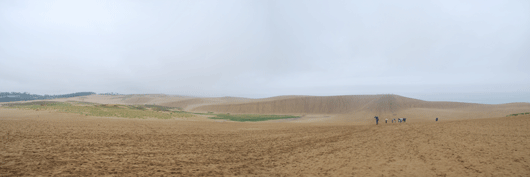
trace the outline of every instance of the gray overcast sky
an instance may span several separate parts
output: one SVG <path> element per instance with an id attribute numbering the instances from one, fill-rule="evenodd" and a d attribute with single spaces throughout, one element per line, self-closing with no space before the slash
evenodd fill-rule
<path id="1" fill-rule="evenodd" d="M 518 101 L 530 102 L 530 0 L 489 0 L 463 1 L 458 0 L 346 1 L 273 0 L 209 1 L 190 0 L 186 1 L 101 1 L 97 0 L 81 1 L 18 1 L 0 0 L 0 91 L 25 91 L 38 94 L 62 94 L 82 91 L 130 93 L 158 93 L 201 96 L 223 96 L 264 97 L 282 95 L 322 95 L 395 94 L 428 100 L 436 100 L 498 103 Z"/>

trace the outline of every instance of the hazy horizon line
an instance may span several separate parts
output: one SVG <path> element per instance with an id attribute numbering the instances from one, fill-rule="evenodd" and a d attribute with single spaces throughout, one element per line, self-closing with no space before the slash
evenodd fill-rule
<path id="1" fill-rule="evenodd" d="M 442 102 L 456 102 L 465 103 L 488 104 L 498 104 L 521 103 L 530 103 L 530 92 L 464 92 L 460 93 L 454 92 L 442 93 L 438 92 L 426 93 L 380 93 L 372 94 L 368 93 L 364 94 L 331 94 L 327 95 L 317 94 L 290 94 L 280 95 L 258 94 L 245 94 L 237 96 L 231 95 L 200 94 L 184 94 L 162 93 L 129 93 L 107 92 L 98 93 L 96 92 L 90 92 L 96 95 L 158 95 L 175 96 L 201 98 L 223 98 L 228 97 L 250 99 L 263 99 L 288 96 L 303 96 L 322 97 L 345 96 L 358 96 L 393 95 L 425 101 Z M 33 94 L 28 92 L 14 92 L 16 93 L 22 93 Z M 78 93 L 82 93 L 80 92 L 67 93 L 67 94 Z M 63 94 L 53 94 L 56 95 L 65 95 Z M 50 95 L 52 94 L 41 94 L 43 95 Z M 9 93 L 14 93 L 12 92 L 6 92 Z M 42 95 L 40 94 L 34 94 L 37 95 Z"/>

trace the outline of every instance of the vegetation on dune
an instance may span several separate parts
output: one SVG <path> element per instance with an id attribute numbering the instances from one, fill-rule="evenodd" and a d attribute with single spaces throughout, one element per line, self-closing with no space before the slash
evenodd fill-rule
<path id="1" fill-rule="evenodd" d="M 282 119 L 295 118 L 299 118 L 299 116 L 285 115 L 267 115 L 247 114 L 241 114 L 237 115 L 227 114 L 216 114 L 216 117 L 211 117 L 211 119 L 223 119 L 227 120 L 243 122 L 250 121 L 252 122 L 259 121 L 275 120 Z"/>
<path id="2" fill-rule="evenodd" d="M 144 105 L 145 107 L 150 108 L 155 111 L 171 111 L 169 110 L 174 108 L 164 106 L 154 105 Z"/>
<path id="3" fill-rule="evenodd" d="M 213 113 L 213 112 L 209 112 L 205 113 L 194 113 L 192 114 L 205 115 L 218 115 Z"/>
<path id="4" fill-rule="evenodd" d="M 35 101 L 33 102 L 18 103 L 4 104 L 5 105 L 10 107 L 17 106 L 29 106 L 40 105 L 55 104 L 59 102 L 49 101 Z"/>
<path id="5" fill-rule="evenodd" d="M 118 105 L 96 104 L 83 104 L 85 105 L 59 102 L 48 102 L 40 101 L 36 102 L 13 104 L 7 104 L 8 107 L 23 109 L 40 110 L 52 110 L 69 113 L 74 113 L 88 116 L 111 117 L 138 118 L 153 118 L 168 119 L 177 117 L 182 118 L 190 117 L 194 117 L 195 115 L 185 112 L 169 112 L 169 109 L 160 107 L 155 107 L 149 108 L 149 106 L 132 106 Z"/>
<path id="6" fill-rule="evenodd" d="M 273 120 L 293 118 L 298 118 L 298 116 L 286 115 L 270 115 L 248 114 L 216 114 L 212 112 L 202 113 L 192 113 L 184 111 L 180 109 L 156 105 L 129 105 L 107 104 L 99 104 L 84 102 L 64 102 L 42 101 L 38 101 L 34 102 L 22 103 L 4 104 L 8 107 L 21 109 L 40 110 L 50 110 L 69 113 L 74 113 L 87 116 L 110 117 L 139 118 L 158 118 L 162 119 L 195 117 L 194 114 L 201 115 L 212 115 L 216 117 L 209 117 L 212 119 L 220 119 L 243 122 L 251 122 Z"/>
<path id="7" fill-rule="evenodd" d="M 131 109 L 141 110 L 144 111 L 148 109 L 144 106 L 139 105 L 135 105 L 133 106 L 127 106 Z"/>
<path id="8" fill-rule="evenodd" d="M 197 113 L 193 113 L 184 111 L 171 111 L 174 113 L 184 113 L 195 114 Z"/>
<path id="9" fill-rule="evenodd" d="M 67 102 L 75 104 L 88 105 L 93 105 L 97 103 L 94 103 L 88 102 L 76 101 L 65 101 Z"/>
<path id="10" fill-rule="evenodd" d="M 522 115 L 526 115 L 530 114 L 530 112 L 526 112 L 524 113 L 518 113 L 506 115 L 506 117 L 515 116 Z"/>
<path id="11" fill-rule="evenodd" d="M 228 113 L 224 114 L 216 114 L 213 112 L 209 112 L 205 113 L 194 113 L 192 114 L 203 115 L 213 115 L 216 117 L 210 117 L 210 119 L 221 119 L 234 121 L 243 122 L 255 122 L 260 121 L 275 120 L 284 119 L 295 118 L 299 118 L 299 116 L 285 115 L 270 115 L 250 114 L 232 114 Z"/>

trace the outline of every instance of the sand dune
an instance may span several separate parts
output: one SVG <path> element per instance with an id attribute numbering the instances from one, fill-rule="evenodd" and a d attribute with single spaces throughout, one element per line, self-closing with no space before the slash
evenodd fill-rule
<path id="1" fill-rule="evenodd" d="M 144 104 L 157 104 L 169 102 L 189 99 L 193 99 L 193 97 L 180 96 L 176 96 L 157 94 L 136 94 L 134 95 L 94 95 L 79 97 L 75 97 L 60 99 L 55 99 L 52 101 L 80 101 L 96 103 L 105 104 L 123 104 L 127 105 Z"/>
<path id="2" fill-rule="evenodd" d="M 530 115 L 503 117 L 510 113 L 530 112 L 530 103 L 515 103 L 494 105 L 451 102 L 430 102 L 394 95 L 365 95 L 320 97 L 314 96 L 285 96 L 260 99 L 252 99 L 228 97 L 216 98 L 203 98 L 160 95 L 142 95 L 104 96 L 94 95 L 85 97 L 62 99 L 57 101 L 84 101 L 111 104 L 153 104 L 180 107 L 194 111 L 206 111 L 240 113 L 281 114 L 296 114 L 304 117 L 292 121 L 282 120 L 251 123 L 216 121 L 200 116 L 192 120 L 172 119 L 168 120 L 95 117 L 51 111 L 18 110 L 0 107 L 0 135 L 4 143 L 0 153 L 0 161 L 5 162 L 0 169 L 0 174 L 7 176 L 128 176 L 132 175 L 149 176 L 526 176 L 530 175 L 530 142 L 528 138 L 530 127 Z M 384 123 L 384 118 L 407 117 L 407 123 Z M 379 126 L 374 125 L 373 115 L 379 115 L 382 119 Z M 439 122 L 434 121 L 435 116 L 441 118 Z"/>
<path id="3" fill-rule="evenodd" d="M 283 114 L 296 113 L 319 114 L 342 114 L 351 112 L 360 109 L 381 96 L 335 96 L 327 97 L 305 96 L 300 97 L 290 97 L 286 98 L 280 97 L 276 99 L 258 100 L 247 103 L 223 104 L 203 106 L 192 109 L 195 111 L 209 111 L 222 112 L 245 113 L 278 113 Z"/>
<path id="4" fill-rule="evenodd" d="M 437 117 L 445 119 L 470 119 L 494 117 L 501 117 L 513 113 L 530 112 L 530 103 L 490 104 L 484 104 L 453 102 L 440 102 L 426 101 L 395 95 L 357 95 L 335 96 L 282 96 L 259 99 L 254 99 L 234 97 L 201 98 L 197 97 L 174 96 L 168 95 L 123 95 L 113 96 L 91 95 L 91 96 L 57 99 L 57 101 L 82 101 L 107 104 L 154 104 L 172 107 L 180 107 L 187 111 L 199 112 L 240 113 L 265 114 L 317 115 L 328 115 L 334 119 L 326 119 L 326 121 L 351 122 L 362 122 L 367 121 L 371 122 L 376 115 L 384 119 L 389 119 L 403 117 L 407 117 L 411 121 L 431 120 Z"/>
<path id="5" fill-rule="evenodd" d="M 214 104 L 196 107 L 192 111 L 206 111 L 236 113 L 280 114 L 332 114 L 341 115 L 343 120 L 351 119 L 362 120 L 372 120 L 371 118 L 376 115 L 387 118 L 410 117 L 422 120 L 437 117 L 442 117 L 450 119 L 461 118 L 475 118 L 498 117 L 513 113 L 526 112 L 530 111 L 530 103 L 517 103 L 493 105 L 487 104 L 466 103 L 454 102 L 437 102 L 425 101 L 394 95 L 355 95 L 351 96 L 311 96 L 293 97 L 264 100 L 257 100 L 246 103 L 232 103 Z"/>
<path id="6" fill-rule="evenodd" d="M 55 99 L 52 101 L 79 101 L 96 103 L 103 104 L 116 104 L 135 105 L 154 104 L 171 107 L 178 107 L 183 108 L 186 110 L 200 106 L 207 105 L 227 103 L 243 103 L 248 102 L 254 100 L 254 99 L 235 97 L 226 97 L 208 98 L 204 98 L 184 96 L 180 96 L 157 94 L 136 94 L 134 95 L 94 95 L 79 97 L 75 97 L 60 99 Z M 270 99 L 275 99 L 273 98 L 267 98 Z"/>
<path id="7" fill-rule="evenodd" d="M 253 99 L 234 97 L 221 97 L 219 98 L 193 98 L 176 101 L 160 103 L 160 105 L 164 106 L 173 107 L 179 107 L 184 109 L 185 110 L 190 110 L 196 107 L 207 105 L 214 105 L 226 103 L 245 103 L 253 101 Z"/>

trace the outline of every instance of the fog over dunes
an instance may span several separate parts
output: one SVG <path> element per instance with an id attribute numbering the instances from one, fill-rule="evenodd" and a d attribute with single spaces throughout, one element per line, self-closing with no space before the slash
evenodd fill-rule
<path id="1" fill-rule="evenodd" d="M 115 92 L 126 94 L 169 94 L 202 97 L 226 97 L 266 98 L 282 95 L 309 95 L 316 96 L 393 94 L 430 101 L 450 101 L 494 104 L 530 101 L 530 52 L 530 1 L 518 0 L 490 1 L 460 1 L 456 0 L 424 1 L 412 0 L 350 1 L 278 0 L 173 1 L 169 0 L 147 1 L 92 1 L 88 0 L 66 1 L 40 1 L 19 0 L 0 2 L 0 67 L 0 91 L 9 91 L 56 95 L 88 90 L 98 93 Z"/>

